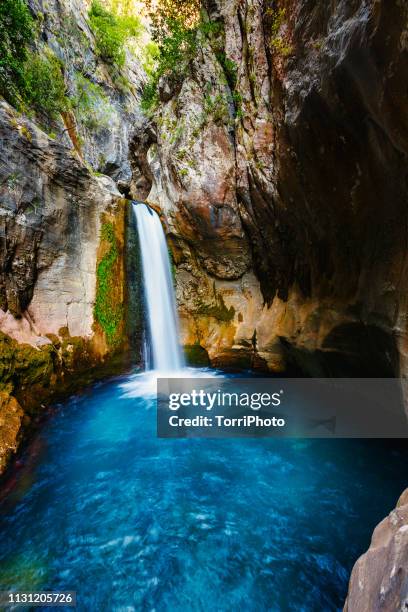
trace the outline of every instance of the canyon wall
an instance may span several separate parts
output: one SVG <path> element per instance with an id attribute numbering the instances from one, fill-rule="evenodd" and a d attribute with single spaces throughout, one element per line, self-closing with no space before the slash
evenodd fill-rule
<path id="1" fill-rule="evenodd" d="M 9 454 L 17 448 L 24 429 L 33 424 L 49 400 L 59 397 L 98 377 L 120 370 L 128 360 L 125 316 L 124 227 L 127 204 L 110 178 L 93 176 L 72 151 L 51 139 L 31 122 L 20 116 L 6 103 L 0 103 L 0 248 L 0 473 L 5 466 Z"/>
<path id="2" fill-rule="evenodd" d="M 159 88 L 160 103 L 148 126 L 136 131 L 132 144 L 135 195 L 158 204 L 164 212 L 175 265 L 183 341 L 193 358 L 206 350 L 213 365 L 253 366 L 278 372 L 290 369 L 318 375 L 386 376 L 406 373 L 407 301 L 406 229 L 408 120 L 406 83 L 408 66 L 408 5 L 397 0 L 338 0 L 328 3 L 293 0 L 271 3 L 257 0 L 206 2 L 207 16 L 219 28 L 204 39 L 182 80 L 162 76 Z"/>
<path id="3" fill-rule="evenodd" d="M 344 608 L 344 612 L 374 612 L 404 610 L 408 605 L 408 488 L 401 496 L 396 507 L 375 529 L 369 549 L 356 563 L 353 569 L 350 581 L 348 595 Z"/>
<path id="4" fill-rule="evenodd" d="M 36 35 L 33 46 L 38 53 L 57 58 L 70 103 L 65 111 L 53 116 L 37 111 L 28 117 L 5 102 L 0 103 L 0 475 L 28 431 L 36 424 L 51 401 L 75 391 L 94 380 L 124 370 L 137 355 L 139 336 L 136 296 L 128 292 L 125 280 L 129 266 L 125 243 L 133 239 L 128 224 L 129 204 L 122 194 L 128 191 L 131 179 L 128 144 L 133 127 L 140 119 L 139 98 L 144 76 L 139 63 L 129 56 L 120 70 L 104 62 L 100 55 L 87 16 L 89 4 L 83 1 L 30 0 L 29 5 L 35 21 Z"/>

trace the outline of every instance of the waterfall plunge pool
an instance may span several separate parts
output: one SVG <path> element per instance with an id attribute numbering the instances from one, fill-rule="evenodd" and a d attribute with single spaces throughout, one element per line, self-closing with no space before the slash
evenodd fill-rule
<path id="1" fill-rule="evenodd" d="M 357 440 L 191 439 L 166 440 L 156 438 L 155 400 L 152 394 L 152 372 L 100 384 L 60 406 L 28 448 L 14 488 L 1 505 L 0 526 L 0 589 L 77 591 L 78 610 L 99 612 L 103 610 L 220 611 L 244 609 L 256 611 L 340 611 L 345 599 L 350 571 L 358 556 L 367 549 L 373 528 L 392 508 L 406 484 L 408 449 L 397 441 Z"/>

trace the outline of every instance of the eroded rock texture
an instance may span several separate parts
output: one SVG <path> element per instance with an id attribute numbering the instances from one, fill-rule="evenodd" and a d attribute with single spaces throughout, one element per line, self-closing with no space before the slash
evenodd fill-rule
<path id="1" fill-rule="evenodd" d="M 145 77 L 137 59 L 126 51 L 126 65 L 119 67 L 102 59 L 88 16 L 90 3 L 85 0 L 27 0 L 35 22 L 35 38 L 31 45 L 40 56 L 58 58 L 69 104 L 59 116 L 49 116 L 39 108 L 27 118 L 4 102 L 0 102 L 0 395 L 0 475 L 23 438 L 23 434 L 38 420 L 51 400 L 72 392 L 98 378 L 118 371 L 128 364 L 130 344 L 135 358 L 140 340 L 138 298 L 135 289 L 131 297 L 126 290 L 125 230 L 128 204 L 122 195 L 129 192 L 132 176 L 129 153 L 132 130 L 141 121 L 140 94 Z M 129 324 L 129 310 L 135 323 Z"/>
<path id="2" fill-rule="evenodd" d="M 51 123 L 48 128 L 54 132 L 59 140 L 68 146 L 74 146 L 78 153 L 94 170 L 110 176 L 118 183 L 124 193 L 128 190 L 131 179 L 131 169 L 129 159 L 129 143 L 134 125 L 140 121 L 141 115 L 139 103 L 140 94 L 145 76 L 140 64 L 129 52 L 125 66 L 119 68 L 106 62 L 99 56 L 94 35 L 89 23 L 88 11 L 91 3 L 84 0 L 29 0 L 29 5 L 36 22 L 38 33 L 36 48 L 41 51 L 50 50 L 61 62 L 68 94 L 72 105 L 72 110 L 64 113 L 62 117 Z M 49 118 L 43 117 L 43 123 L 49 123 Z"/>
<path id="3" fill-rule="evenodd" d="M 6 103 L 0 104 L 0 395 L 0 446 L 0 474 L 22 438 L 21 426 L 29 426 L 49 400 L 74 390 L 99 376 L 112 372 L 123 366 L 127 359 L 125 330 L 124 223 L 127 204 L 110 178 L 94 176 L 73 151 L 50 138 L 32 122 L 19 115 Z M 109 256 L 109 265 L 101 265 Z"/>
<path id="4" fill-rule="evenodd" d="M 356 563 L 353 569 L 350 581 L 348 596 L 344 608 L 344 612 L 390 612 L 407 610 L 408 604 L 408 489 L 400 496 L 396 509 L 375 528 L 369 549 Z"/>
<path id="5" fill-rule="evenodd" d="M 162 207 L 168 222 L 172 250 L 177 267 L 177 288 L 185 344 L 202 343 L 214 363 L 237 360 L 279 371 L 291 364 L 316 374 L 391 375 L 406 370 L 406 328 L 407 294 L 406 235 L 408 112 L 406 83 L 408 75 L 408 5 L 400 1 L 360 0 L 263 2 L 259 0 L 219 2 L 206 2 L 210 19 L 223 27 L 219 37 L 206 42 L 182 83 L 167 82 L 161 88 L 161 106 L 153 121 L 151 138 L 137 133 L 132 146 L 137 152 L 142 197 L 153 186 L 148 197 Z"/>
<path id="6" fill-rule="evenodd" d="M 22 330 L 20 338 L 24 338 L 26 315 L 31 318 L 33 333 L 57 333 L 60 327 L 67 327 L 70 335 L 90 335 L 93 318 L 92 312 L 96 280 L 95 276 L 97 249 L 99 242 L 100 216 L 120 195 L 109 179 L 94 178 L 69 150 L 49 138 L 31 122 L 17 116 L 11 107 L 4 103 L 0 109 L 0 183 L 1 205 L 0 212 L 2 256 L 0 264 L 0 295 L 2 312 L 2 330 L 12 332 L 11 327 Z M 8 329 L 6 319 L 10 321 Z"/>

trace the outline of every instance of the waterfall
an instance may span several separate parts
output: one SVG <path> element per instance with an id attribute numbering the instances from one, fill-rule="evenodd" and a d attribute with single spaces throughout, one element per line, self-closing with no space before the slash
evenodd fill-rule
<path id="1" fill-rule="evenodd" d="M 176 309 L 169 256 L 164 233 L 159 217 L 156 212 L 143 203 L 133 204 L 133 211 L 135 215 L 137 224 L 141 254 L 145 301 L 147 313 L 149 350 L 146 352 L 151 355 L 149 366 L 156 370 L 166 372 L 178 370 L 183 367 L 183 360 L 178 340 L 178 330 Z"/>

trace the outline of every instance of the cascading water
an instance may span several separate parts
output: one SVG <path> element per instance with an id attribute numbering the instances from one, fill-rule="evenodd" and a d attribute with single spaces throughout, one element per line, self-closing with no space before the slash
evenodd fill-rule
<path id="1" fill-rule="evenodd" d="M 133 203 L 133 209 L 137 223 L 142 263 L 145 301 L 147 313 L 150 351 L 146 352 L 152 356 L 150 365 L 153 369 L 165 372 L 180 370 L 183 366 L 183 359 L 178 340 L 178 330 L 176 309 L 169 257 L 164 233 L 159 217 L 156 212 L 143 203 Z"/>

